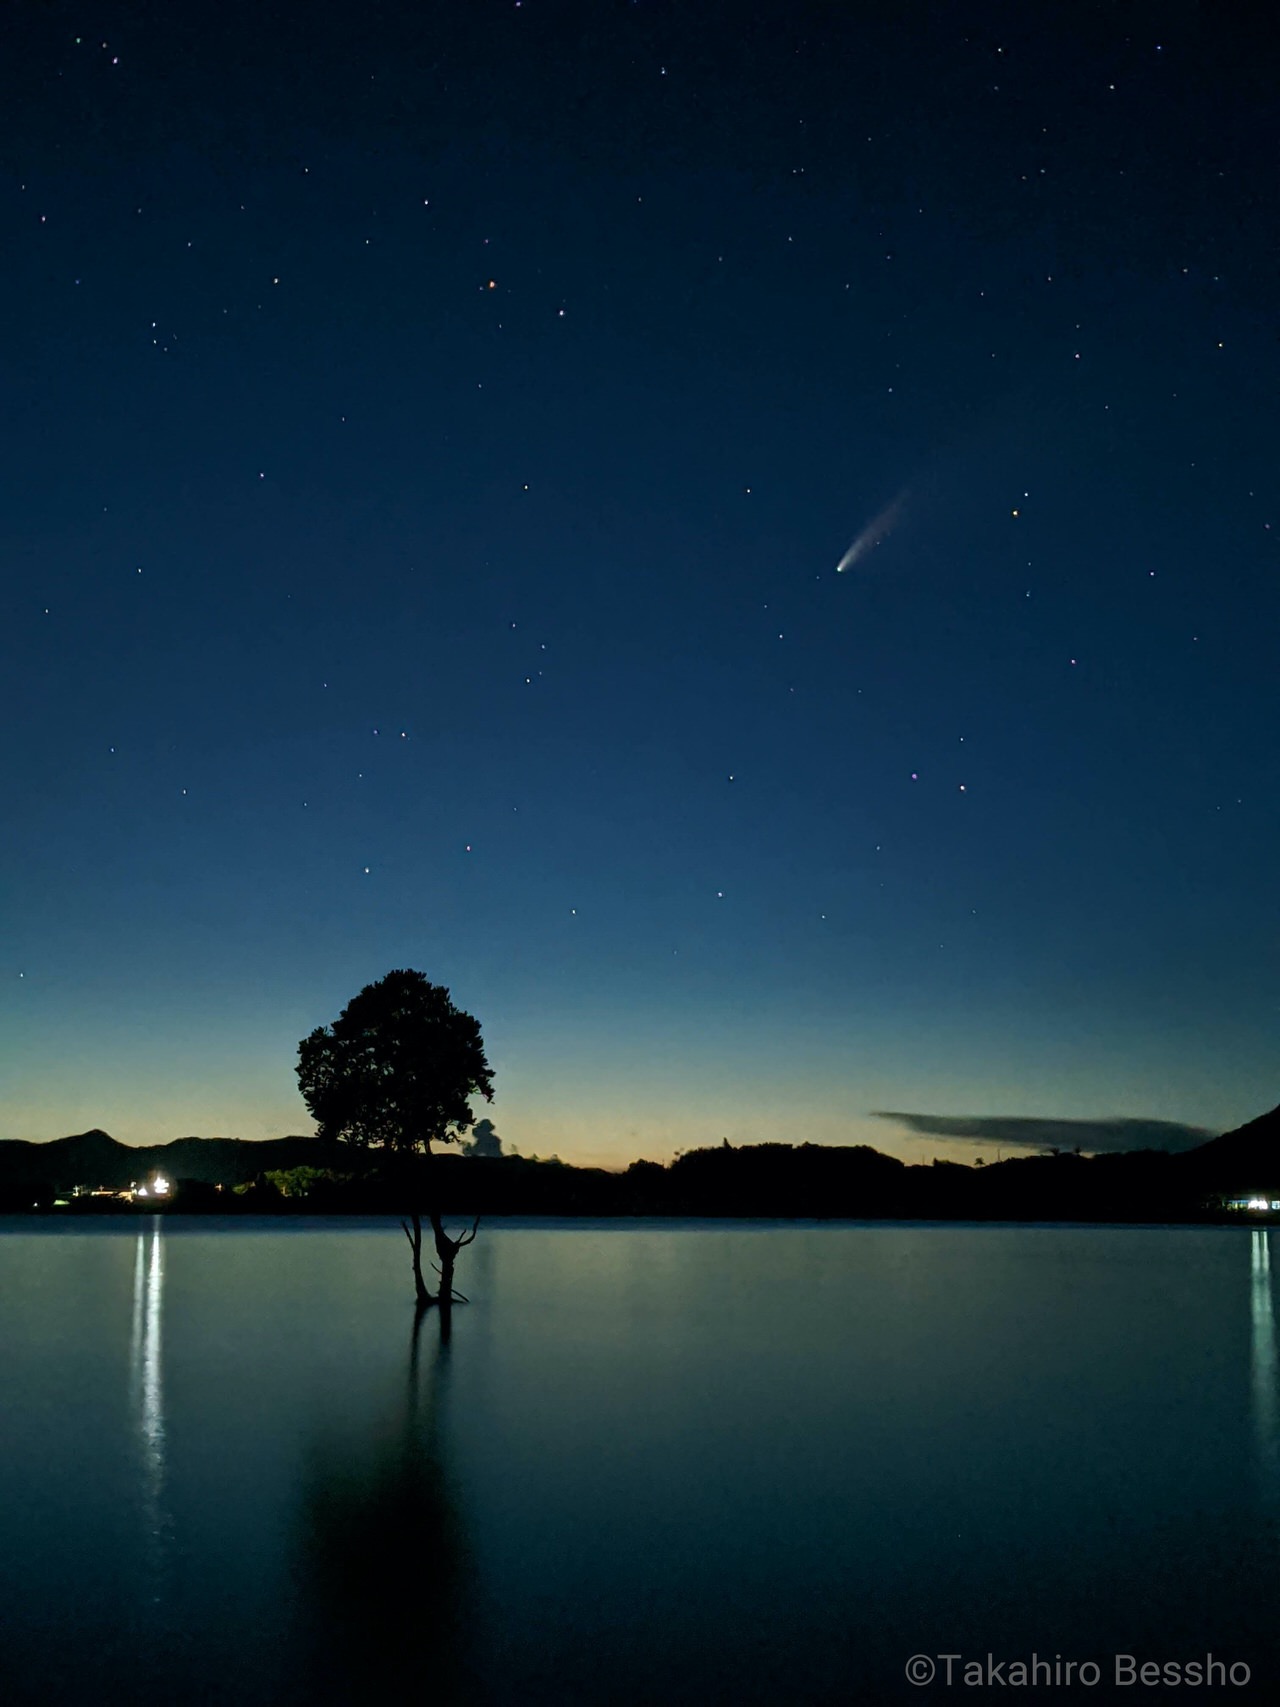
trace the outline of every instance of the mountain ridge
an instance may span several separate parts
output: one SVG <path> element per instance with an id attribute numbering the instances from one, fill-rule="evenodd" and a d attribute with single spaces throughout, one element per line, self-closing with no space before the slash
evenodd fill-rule
<path id="1" fill-rule="evenodd" d="M 206 1184 L 242 1184 L 266 1171 L 304 1166 L 331 1166 L 338 1154 L 316 1136 L 292 1135 L 263 1140 L 187 1135 L 156 1145 L 126 1145 L 98 1127 L 85 1132 L 47 1141 L 0 1140 L 0 1182 L 39 1180 L 65 1191 L 79 1185 L 124 1189 L 142 1176 L 157 1171 Z"/>
<path id="2" fill-rule="evenodd" d="M 262 1140 L 187 1135 L 156 1145 L 127 1145 L 97 1127 L 50 1141 L 0 1140 L 0 1186 L 39 1182 L 61 1192 L 79 1185 L 123 1190 L 148 1173 L 163 1172 L 178 1180 L 234 1186 L 248 1183 L 269 1172 L 303 1167 L 349 1169 L 354 1156 L 347 1146 L 324 1143 L 318 1136 L 297 1134 Z M 1098 1181 L 1119 1178 L 1119 1168 L 1158 1167 L 1164 1180 L 1180 1179 L 1201 1192 L 1265 1192 L 1280 1196 L 1280 1105 L 1252 1120 L 1191 1149 L 1177 1152 L 1132 1151 L 1091 1159 L 1105 1169 Z M 900 1168 L 898 1160 L 867 1146 L 760 1145 L 728 1147 L 739 1159 L 755 1153 L 830 1151 L 836 1156 L 858 1152 L 866 1166 L 871 1157 Z M 1025 1175 L 1027 1165 L 1047 1158 L 1024 1156 L 985 1166 L 945 1163 L 946 1170 L 979 1176 L 994 1189 L 997 1176 Z M 650 1169 L 661 1165 L 641 1162 L 632 1168 Z M 717 1152 L 689 1151 L 689 1158 Z"/>

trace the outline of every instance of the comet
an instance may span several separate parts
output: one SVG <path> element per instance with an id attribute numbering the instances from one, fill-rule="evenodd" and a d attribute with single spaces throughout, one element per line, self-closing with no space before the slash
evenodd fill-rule
<path id="1" fill-rule="evenodd" d="M 842 573 L 853 567 L 889 536 L 898 521 L 907 496 L 905 490 L 869 522 L 852 542 L 836 566 L 836 573 Z"/>

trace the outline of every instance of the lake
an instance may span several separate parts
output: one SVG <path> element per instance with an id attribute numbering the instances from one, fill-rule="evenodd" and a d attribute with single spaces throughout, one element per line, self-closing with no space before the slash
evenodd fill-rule
<path id="1" fill-rule="evenodd" d="M 480 1703 L 828 1703 L 1007 1699 L 1009 1661 L 1059 1666 L 1021 1693 L 1055 1701 L 1165 1698 L 1169 1689 L 1115 1681 L 1115 1659 L 1248 1666 L 1192 1699 L 1280 1700 L 1278 1371 L 1269 1234 L 1260 1230 L 876 1225 L 490 1223 L 461 1258 L 451 1342 L 428 1315 L 415 1342 L 407 1244 L 393 1222 L 170 1219 L 4 1220 L 0 1232 L 0 1701 L 318 1703 L 390 1699 Z M 979 1687 L 960 1668 L 990 1656 L 1006 1670 Z M 905 1681 L 912 1655 L 936 1667 L 931 1685 Z M 1064 1663 L 1099 1666 L 1080 1689 L 1064 1680 Z"/>

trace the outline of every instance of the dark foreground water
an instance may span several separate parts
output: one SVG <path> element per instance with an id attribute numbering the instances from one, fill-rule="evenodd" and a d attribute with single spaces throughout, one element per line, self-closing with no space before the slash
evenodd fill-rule
<path id="1" fill-rule="evenodd" d="M 394 1225 L 171 1221 L 0 1223 L 0 1702 L 277 1703 L 815 1703 L 982 1700 L 1280 1700 L 1277 1351 L 1268 1235 L 1244 1230 L 832 1226 L 486 1227 L 458 1273 L 469 1296 L 445 1349 L 431 1317 L 414 1345 L 406 1244 Z M 1116 1682 L 1116 1653 L 1141 1661 L 1236 1663 L 1235 1684 Z M 1082 1691 L 1058 1681 L 1068 1661 L 1100 1668 Z M 911 1655 L 937 1666 L 931 1685 L 905 1681 Z M 1048 1662 L 1020 1688 L 1008 1666 Z"/>

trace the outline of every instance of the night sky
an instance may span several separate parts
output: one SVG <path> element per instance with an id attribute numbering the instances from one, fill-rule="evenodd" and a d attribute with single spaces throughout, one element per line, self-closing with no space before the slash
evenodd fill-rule
<path id="1" fill-rule="evenodd" d="M 983 1117 L 1239 1124 L 1278 1100 L 1277 776 L 1277 57 L 1241 7 L 565 3 L 108 5 L 54 0 L 10 18 L 0 89 L 3 350 L 3 1138 L 49 1138 L 98 1124 L 125 1141 L 310 1131 L 294 1076 L 297 1040 L 391 967 L 416 966 L 481 1020 L 497 1087 L 493 1122 L 521 1152 L 618 1163 L 710 1141 L 871 1142 L 909 1158 L 995 1154 L 960 1130 Z"/>

